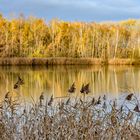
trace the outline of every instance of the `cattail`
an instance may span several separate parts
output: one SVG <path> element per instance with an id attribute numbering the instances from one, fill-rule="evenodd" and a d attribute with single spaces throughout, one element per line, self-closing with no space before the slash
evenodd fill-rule
<path id="1" fill-rule="evenodd" d="M 132 99 L 133 93 L 129 94 L 126 98 L 126 100 L 130 101 Z"/>
<path id="2" fill-rule="evenodd" d="M 69 89 L 68 92 L 70 93 L 74 93 L 76 89 L 75 87 L 75 83 L 73 83 Z"/>

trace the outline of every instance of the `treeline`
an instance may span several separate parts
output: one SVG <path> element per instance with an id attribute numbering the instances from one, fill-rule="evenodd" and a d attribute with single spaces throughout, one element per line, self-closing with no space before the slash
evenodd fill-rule
<path id="1" fill-rule="evenodd" d="M 77 58 L 81 57 L 98 58 L 108 59 L 113 58 L 140 58 L 140 24 L 139 20 L 130 20 L 114 23 L 98 23 L 70 22 L 66 22 L 54 19 L 48 23 L 42 19 L 38 19 L 33 17 L 25 18 L 23 16 L 19 16 L 19 18 L 9 20 L 4 18 L 3 16 L 0 16 L 0 57 L 70 57 Z"/>

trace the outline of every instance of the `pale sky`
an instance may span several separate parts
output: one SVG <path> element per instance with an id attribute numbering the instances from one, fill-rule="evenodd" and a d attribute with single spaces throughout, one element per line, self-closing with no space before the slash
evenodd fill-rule
<path id="1" fill-rule="evenodd" d="M 43 18 L 46 20 L 50 20 L 54 18 L 57 18 L 62 20 L 71 21 L 115 21 L 133 18 L 140 18 L 140 0 L 0 0 L 0 11 L 5 17 L 10 18 L 12 14 L 12 17 L 19 15 L 21 13 L 25 15 L 26 16 L 30 16 L 30 15 L 38 17 Z"/>

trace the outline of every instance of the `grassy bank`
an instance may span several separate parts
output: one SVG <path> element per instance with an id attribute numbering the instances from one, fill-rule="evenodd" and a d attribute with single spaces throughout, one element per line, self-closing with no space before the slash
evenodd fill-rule
<path id="1" fill-rule="evenodd" d="M 98 58 L 72 58 L 60 57 L 56 57 L 54 58 L 0 58 L 0 65 L 4 66 L 5 65 L 47 65 L 45 66 L 50 65 L 140 65 L 140 59 L 112 59 L 106 60 Z"/>
<path id="2" fill-rule="evenodd" d="M 61 98 L 61 102 L 56 99 L 52 97 L 46 100 L 42 93 L 38 101 L 39 102 L 34 102 L 30 105 L 21 105 L 21 101 L 15 101 L 11 100 L 9 93 L 6 93 L 4 100 L 0 104 L 0 139 L 6 140 L 27 139 L 25 140 L 45 139 L 50 140 L 54 139 L 61 140 L 69 139 L 84 140 L 90 139 L 99 140 L 99 139 L 110 140 L 114 139 L 121 140 L 121 139 L 128 140 L 126 139 L 136 140 L 140 139 L 140 133 L 139 135 L 140 125 L 140 119 L 139 114 L 140 112 L 138 99 L 132 94 L 127 95 L 120 100 L 124 100 L 119 103 L 119 100 L 108 100 L 106 96 L 100 97 L 97 99 L 93 97 L 83 98 L 85 99 L 71 98 Z"/>

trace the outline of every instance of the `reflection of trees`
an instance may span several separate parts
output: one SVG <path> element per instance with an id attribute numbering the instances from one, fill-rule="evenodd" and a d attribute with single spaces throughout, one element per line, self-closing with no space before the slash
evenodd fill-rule
<path id="1" fill-rule="evenodd" d="M 140 74 L 140 70 L 138 67 L 126 66 L 111 66 L 107 67 L 95 66 L 49 66 L 48 68 L 44 67 L 0 67 L 0 93 L 1 93 L 0 97 L 4 97 L 4 94 L 8 91 L 13 91 L 13 86 L 17 79 L 17 76 L 20 75 L 24 79 L 25 83 L 20 89 L 21 94 L 26 98 L 32 96 L 37 100 L 43 90 L 49 97 L 52 93 L 55 97 L 63 96 L 66 96 L 67 92 L 67 90 L 71 84 L 71 83 L 75 82 L 77 89 L 77 96 L 83 82 L 84 83 L 88 83 L 89 81 L 90 85 L 91 95 L 93 94 L 96 95 L 108 93 L 109 94 L 117 95 L 119 92 L 128 90 L 133 91 L 139 92 L 140 90 L 139 84 Z"/>

